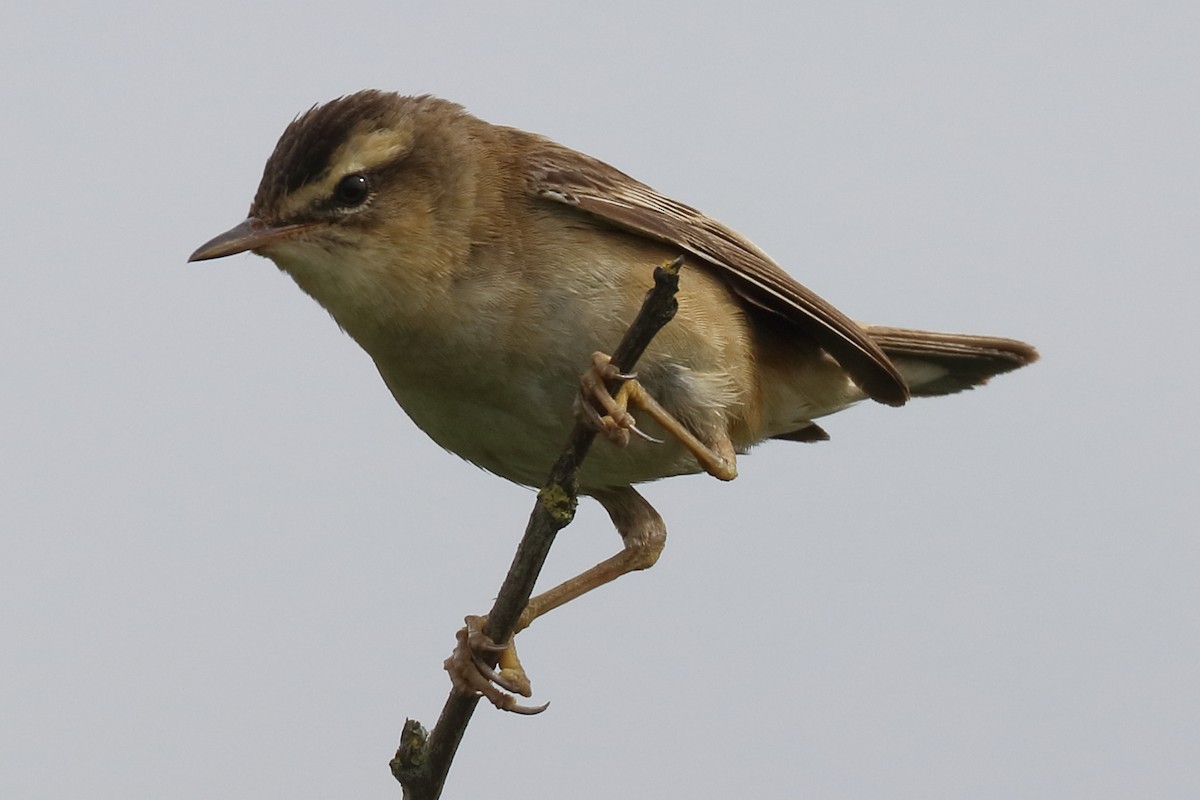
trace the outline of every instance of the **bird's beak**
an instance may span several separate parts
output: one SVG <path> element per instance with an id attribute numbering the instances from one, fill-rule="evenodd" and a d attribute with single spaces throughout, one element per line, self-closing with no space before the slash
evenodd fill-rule
<path id="1" fill-rule="evenodd" d="M 225 232 L 218 235 L 199 247 L 187 260 L 191 262 L 218 258 L 243 252 L 255 250 L 304 230 L 314 227 L 314 223 L 305 223 L 273 226 L 253 216 Z"/>

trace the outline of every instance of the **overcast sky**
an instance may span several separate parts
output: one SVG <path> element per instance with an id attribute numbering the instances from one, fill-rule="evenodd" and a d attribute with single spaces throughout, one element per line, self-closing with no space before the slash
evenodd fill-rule
<path id="1" fill-rule="evenodd" d="M 192 249 L 244 217 L 267 155 L 292 116 L 314 104 L 365 87 L 445 95 L 487 120 L 531 129 L 596 156 L 741 230 L 809 287 L 864 321 L 1012 336 L 1038 345 L 1043 361 L 976 392 L 894 408 L 861 406 L 824 422 L 832 442 L 767 444 L 743 459 L 734 484 L 693 476 L 644 487 L 671 530 L 660 564 L 548 616 L 523 635 L 522 654 L 547 713 L 532 720 L 479 709 L 452 772 L 445 797 L 1183 798 L 1200 796 L 1200 609 L 1194 347 L 1200 259 L 1200 6 L 1194 3 L 821 4 L 565 3 L 202 3 L 117 3 L 14 5 L 0 26 L 0 225 L 0 796 L 7 798 L 394 798 L 400 794 L 386 767 L 406 715 L 433 723 L 450 686 L 441 666 L 464 614 L 487 610 L 508 566 L 534 497 L 437 449 L 394 404 L 367 357 L 269 261 L 248 255 L 188 266 Z M 602 510 L 587 500 L 553 549 L 543 586 L 579 571 L 620 546 Z"/>

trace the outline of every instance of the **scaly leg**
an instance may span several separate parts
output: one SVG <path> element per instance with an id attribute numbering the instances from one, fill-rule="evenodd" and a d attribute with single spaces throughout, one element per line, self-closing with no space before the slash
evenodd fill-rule
<path id="1" fill-rule="evenodd" d="M 660 516 L 633 487 L 620 487 L 591 493 L 607 511 L 623 540 L 624 549 L 590 569 L 530 599 L 517 624 L 514 635 L 530 625 L 538 617 L 630 572 L 649 568 L 656 562 L 665 544 L 666 528 Z M 512 639 L 505 645 L 497 645 L 482 633 L 484 617 L 467 617 L 467 626 L 458 632 L 456 649 L 444 664 L 455 688 L 462 693 L 484 696 L 499 709 L 528 714 L 539 713 L 547 706 L 533 707 L 520 705 L 510 692 L 530 697 L 529 681 L 519 662 Z M 485 653 L 498 653 L 500 672 L 492 670 L 482 658 Z"/>
<path id="2" fill-rule="evenodd" d="M 736 456 L 732 443 L 723 432 L 709 444 L 700 440 L 644 389 L 634 376 L 621 374 L 611 363 L 609 355 L 593 353 L 591 369 L 581 377 L 581 390 L 575 412 L 618 446 L 628 445 L 630 431 L 656 442 L 637 428 L 629 407 L 643 410 L 670 434 L 678 439 L 708 473 L 725 481 L 736 477 Z M 586 571 L 531 599 L 519 619 L 513 635 L 529 626 L 537 617 L 629 572 L 645 569 L 655 564 L 665 542 L 666 530 L 660 515 L 630 486 L 591 492 L 607 510 L 624 543 L 622 551 Z M 512 694 L 531 696 L 531 688 L 512 641 L 499 646 L 481 632 L 487 618 L 471 615 L 457 635 L 458 644 L 444 664 L 457 691 L 486 697 L 499 709 L 534 715 L 546 708 L 520 705 Z M 619 380 L 623 382 L 615 397 L 609 391 L 605 382 Z M 494 654 L 498 661 L 498 672 L 483 659 Z"/>

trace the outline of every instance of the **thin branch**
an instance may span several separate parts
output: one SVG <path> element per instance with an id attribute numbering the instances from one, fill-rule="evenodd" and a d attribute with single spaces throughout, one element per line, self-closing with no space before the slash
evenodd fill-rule
<path id="1" fill-rule="evenodd" d="M 535 583 L 557 533 L 573 520 L 577 499 L 576 473 L 597 434 L 589 425 L 576 423 L 567 444 L 552 469 L 548 480 L 541 490 L 513 562 L 488 616 L 483 632 L 497 643 L 508 640 L 533 591 Z M 405 800 L 435 800 L 439 797 L 458 746 L 480 698 L 452 691 L 435 726 L 429 734 L 416 720 L 407 719 L 402 732 L 400 746 L 390 764 L 393 774 L 402 786 Z M 649 291 L 637 316 L 612 355 L 612 363 L 621 373 L 631 372 L 653 338 L 673 317 L 677 308 L 676 295 L 683 256 L 657 268 L 654 273 L 655 286 Z"/>

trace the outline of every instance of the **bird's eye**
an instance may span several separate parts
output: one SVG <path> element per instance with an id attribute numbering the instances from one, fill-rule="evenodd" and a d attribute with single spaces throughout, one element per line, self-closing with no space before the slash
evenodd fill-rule
<path id="1" fill-rule="evenodd" d="M 332 200 L 337 207 L 345 209 L 355 208 L 362 205 L 370 198 L 372 189 L 370 181 L 366 175 L 359 173 L 344 176 L 337 184 L 334 190 Z"/>

